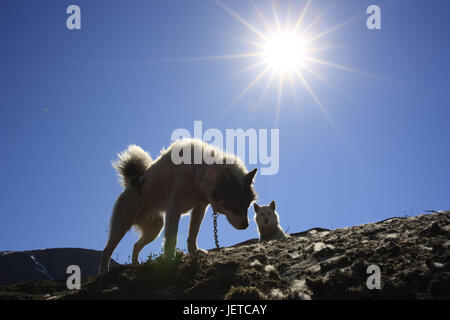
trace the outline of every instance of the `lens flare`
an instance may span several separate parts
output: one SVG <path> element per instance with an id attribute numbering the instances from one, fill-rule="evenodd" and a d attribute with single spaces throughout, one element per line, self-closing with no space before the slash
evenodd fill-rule
<path id="1" fill-rule="evenodd" d="M 260 87 L 263 88 L 260 98 L 260 104 L 267 95 L 271 87 L 276 86 L 277 98 L 275 119 L 276 123 L 280 112 L 284 85 L 289 85 L 296 100 L 297 98 L 295 82 L 300 83 L 329 122 L 334 126 L 333 121 L 304 75 L 309 74 L 334 89 L 332 85 L 314 69 L 315 64 L 343 71 L 369 76 L 374 76 L 367 73 L 342 65 L 321 59 L 317 56 L 318 52 L 335 48 L 335 46 L 317 44 L 317 40 L 321 39 L 361 18 L 359 15 L 326 29 L 320 27 L 320 23 L 324 18 L 325 11 L 312 17 L 309 22 L 305 24 L 307 14 L 310 10 L 312 0 L 306 0 L 304 5 L 294 22 L 290 18 L 292 14 L 290 1 L 285 20 L 280 17 L 277 2 L 272 0 L 272 7 L 273 23 L 269 21 L 254 1 L 250 0 L 256 13 L 264 27 L 260 29 L 242 17 L 219 0 L 214 0 L 216 4 L 222 8 L 252 33 L 253 37 L 249 39 L 235 36 L 233 38 L 258 48 L 244 53 L 186 59 L 191 61 L 206 60 L 239 59 L 246 59 L 251 60 L 250 64 L 234 75 L 239 75 L 259 69 L 254 77 L 242 90 L 231 103 L 221 114 L 225 113 L 249 92 L 266 79 L 266 83 Z"/>

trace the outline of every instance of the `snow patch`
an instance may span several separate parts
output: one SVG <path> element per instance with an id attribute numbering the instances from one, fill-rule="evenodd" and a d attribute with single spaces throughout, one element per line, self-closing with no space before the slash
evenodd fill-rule
<path id="1" fill-rule="evenodd" d="M 43 274 L 47 276 L 49 280 L 55 280 L 52 276 L 48 271 L 46 267 L 39 262 L 33 255 L 30 255 L 30 257 L 35 264 L 36 266 L 36 270 Z"/>

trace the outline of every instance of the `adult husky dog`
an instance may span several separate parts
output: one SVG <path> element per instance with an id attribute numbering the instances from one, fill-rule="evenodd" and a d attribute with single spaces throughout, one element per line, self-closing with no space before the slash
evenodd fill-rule
<path id="1" fill-rule="evenodd" d="M 197 235 L 207 207 L 211 205 L 214 211 L 225 215 L 230 224 L 237 229 L 245 229 L 249 226 L 247 209 L 256 196 L 252 184 L 257 169 L 248 172 L 241 160 L 237 157 L 196 139 L 182 139 L 176 141 L 166 150 L 162 150 L 158 159 L 152 161 L 150 155 L 136 145 L 132 145 L 118 155 L 119 160 L 113 164 L 124 186 L 124 190 L 115 203 L 110 222 L 109 239 L 103 252 L 100 272 L 108 271 L 110 258 L 114 250 L 127 231 L 134 225 L 141 233 L 140 239 L 134 245 L 132 256 L 132 263 L 137 264 L 140 251 L 146 245 L 158 237 L 164 224 L 165 230 L 164 255 L 168 260 L 174 257 L 180 215 L 191 212 L 189 231 L 187 242 L 189 255 L 199 250 L 197 243 Z M 176 164 L 174 159 L 183 159 L 182 163 Z M 212 157 L 216 160 L 210 161 Z"/>

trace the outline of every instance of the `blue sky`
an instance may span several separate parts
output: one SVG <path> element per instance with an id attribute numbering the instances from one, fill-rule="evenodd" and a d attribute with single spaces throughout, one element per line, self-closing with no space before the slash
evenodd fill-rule
<path id="1" fill-rule="evenodd" d="M 332 127 L 300 81 L 295 82 L 295 97 L 289 85 L 284 88 L 277 119 L 277 86 L 270 87 L 262 102 L 260 98 L 267 81 L 263 80 L 233 105 L 233 100 L 259 74 L 257 70 L 237 74 L 255 61 L 251 58 L 200 60 L 190 58 L 235 54 L 255 51 L 254 47 L 235 38 L 255 39 L 256 35 L 213 1 L 76 1 L 46 1 L 2 0 L 0 4 L 0 126 L 2 154 L 0 166 L 0 250 L 22 250 L 56 247 L 81 247 L 102 250 L 106 242 L 109 219 L 114 202 L 121 190 L 110 161 L 129 144 L 138 144 L 156 158 L 160 149 L 169 145 L 172 131 L 178 128 L 193 130 L 194 120 L 202 120 L 204 129 L 280 129 L 280 170 L 275 176 L 257 176 L 255 185 L 261 205 L 276 200 L 282 226 L 290 232 L 298 232 L 313 227 L 338 228 L 366 223 L 404 214 L 415 215 L 426 209 L 450 209 L 448 192 L 450 131 L 448 127 L 450 94 L 448 80 L 450 48 L 447 18 L 450 7 L 448 1 L 385 1 L 377 0 L 313 1 L 304 22 L 306 26 L 324 11 L 323 19 L 310 30 L 317 34 L 356 16 L 356 20 L 316 41 L 334 48 L 316 53 L 321 59 L 363 72 L 350 72 L 315 64 L 314 69 L 330 86 L 308 73 L 304 76 L 334 122 Z M 257 237 L 255 222 L 245 231 L 234 230 L 222 215 L 219 220 L 219 241 L 224 246 Z M 249 2 L 233 0 L 223 3 L 260 30 L 264 27 Z M 214 247 L 211 213 L 209 209 L 199 234 L 199 246 L 208 249 Z M 365 23 L 367 6 L 379 4 L 382 14 L 382 30 L 368 30 Z M 67 30 L 66 9 L 71 3 L 81 6 L 82 30 Z M 137 236 L 129 231 L 112 256 L 122 262 L 127 261 Z M 189 217 L 180 221 L 178 247 L 185 250 Z M 144 260 L 150 252 L 160 253 L 161 236 L 140 253 Z M 268 20 L 273 20 L 271 2 L 255 1 Z M 305 1 L 291 1 L 292 15 L 298 15 Z M 281 21 L 289 1 L 277 1 Z"/>

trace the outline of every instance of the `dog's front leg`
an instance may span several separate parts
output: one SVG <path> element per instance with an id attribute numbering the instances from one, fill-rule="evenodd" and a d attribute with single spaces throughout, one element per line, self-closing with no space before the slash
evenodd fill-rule
<path id="1" fill-rule="evenodd" d="M 188 253 L 192 255 L 199 250 L 204 252 L 208 252 L 198 248 L 197 243 L 197 238 L 200 226 L 204 217 L 207 205 L 203 204 L 198 204 L 200 205 L 195 206 L 191 213 L 191 214 L 188 239 L 187 240 L 188 249 Z"/>

